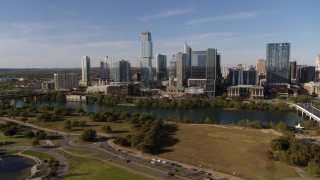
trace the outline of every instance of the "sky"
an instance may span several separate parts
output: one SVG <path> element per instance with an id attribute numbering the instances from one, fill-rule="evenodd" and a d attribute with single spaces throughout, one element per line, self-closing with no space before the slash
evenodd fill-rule
<path id="1" fill-rule="evenodd" d="M 168 61 L 172 59 L 172 55 L 183 50 L 185 40 L 193 50 L 205 50 L 209 48 L 216 48 L 221 55 L 222 66 L 234 66 L 238 64 L 255 65 L 258 59 L 266 59 L 266 43 L 291 43 L 291 51 L 290 60 L 296 60 L 298 64 L 315 65 L 315 58 L 320 52 L 320 0 L 203 0 L 199 1 L 191 0 L 57 0 L 53 1 L 45 0 L 1 0 L 0 5 L 0 68 L 76 68 L 81 66 L 81 56 L 88 55 L 91 59 L 91 67 L 98 67 L 101 57 L 106 55 L 117 60 L 129 60 L 132 66 L 139 67 L 140 57 L 140 50 L 139 35 L 141 31 L 148 31 L 152 32 L 153 50 L 154 57 L 157 53 L 168 55 Z"/>

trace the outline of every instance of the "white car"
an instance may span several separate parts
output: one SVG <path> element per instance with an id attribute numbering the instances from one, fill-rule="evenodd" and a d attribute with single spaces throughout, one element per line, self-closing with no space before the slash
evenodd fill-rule
<path id="1" fill-rule="evenodd" d="M 163 164 L 166 164 L 166 161 L 162 161 Z"/>
<path id="2" fill-rule="evenodd" d="M 151 161 L 151 164 L 155 164 L 155 161 Z"/>

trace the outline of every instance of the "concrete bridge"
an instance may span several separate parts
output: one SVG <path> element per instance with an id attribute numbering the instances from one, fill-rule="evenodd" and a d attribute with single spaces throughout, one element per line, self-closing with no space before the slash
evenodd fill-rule
<path id="1" fill-rule="evenodd" d="M 312 119 L 318 122 L 319 124 L 320 122 L 320 110 L 317 109 L 308 104 L 302 104 L 286 103 L 289 104 L 290 109 L 291 108 L 295 108 L 297 111 L 297 113 L 301 112 L 302 113 L 302 117 L 306 116 L 309 117 L 310 121 Z"/>

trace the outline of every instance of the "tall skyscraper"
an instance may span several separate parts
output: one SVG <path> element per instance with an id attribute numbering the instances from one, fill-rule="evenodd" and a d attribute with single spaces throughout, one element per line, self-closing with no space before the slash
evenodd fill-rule
<path id="1" fill-rule="evenodd" d="M 131 67 L 129 61 L 122 60 L 120 61 L 114 61 L 113 64 L 112 69 L 113 69 L 112 73 L 113 71 L 114 82 L 130 82 L 131 78 Z"/>
<path id="2" fill-rule="evenodd" d="M 311 81 L 314 81 L 315 77 L 315 66 L 299 65 L 297 68 L 297 75 L 298 83 L 307 83 Z"/>
<path id="3" fill-rule="evenodd" d="M 186 85 L 187 80 L 185 76 L 185 64 L 187 56 L 186 54 L 180 52 L 178 53 L 177 53 L 175 57 L 176 57 L 176 78 L 177 84 L 176 84 L 178 92 L 179 91 L 183 91 L 183 90 Z"/>
<path id="4" fill-rule="evenodd" d="M 296 80 L 297 68 L 297 62 L 295 61 L 290 61 L 290 73 L 291 83 Z"/>
<path id="5" fill-rule="evenodd" d="M 185 42 L 183 50 L 183 53 L 186 54 L 185 70 L 185 78 L 187 79 L 191 78 L 191 60 L 192 56 L 191 58 L 192 49 L 188 46 L 187 42 Z"/>
<path id="6" fill-rule="evenodd" d="M 207 53 L 206 72 L 206 78 L 205 93 L 209 96 L 215 96 L 216 92 L 217 78 L 218 71 L 220 71 L 221 73 L 220 66 L 220 56 L 217 52 L 217 49 L 210 48 L 208 50 L 207 48 Z"/>
<path id="7" fill-rule="evenodd" d="M 258 75 L 262 75 L 261 74 L 265 75 L 266 73 L 266 60 L 262 59 L 259 59 L 257 62 L 256 68 Z"/>
<path id="8" fill-rule="evenodd" d="M 165 55 L 157 54 L 156 57 L 156 72 L 157 84 L 159 88 L 161 85 L 161 81 L 165 80 L 167 77 L 167 56 Z"/>
<path id="9" fill-rule="evenodd" d="M 315 69 L 316 67 L 315 72 L 315 80 L 316 82 L 320 82 L 320 53 L 316 58 L 316 65 Z"/>
<path id="10" fill-rule="evenodd" d="M 82 65 L 82 82 L 86 84 L 84 85 L 89 85 L 91 81 L 90 78 L 90 59 L 89 57 L 85 55 L 86 56 L 83 56 L 81 61 Z"/>
<path id="11" fill-rule="evenodd" d="M 289 65 L 290 53 L 290 43 L 269 43 L 271 44 L 267 44 L 267 52 L 266 56 L 267 62 L 267 75 L 266 79 L 268 84 L 279 83 L 290 83 L 290 69 Z"/>
<path id="12" fill-rule="evenodd" d="M 109 58 L 108 60 L 108 56 L 104 56 L 101 58 L 100 65 L 100 70 L 101 78 L 102 80 L 106 80 L 109 81 L 110 79 L 110 63 L 111 65 Z"/>
<path id="13" fill-rule="evenodd" d="M 141 53 L 141 59 L 140 63 L 141 71 L 141 83 L 144 88 L 150 88 L 150 82 L 152 79 L 152 65 L 153 49 L 152 45 L 151 32 L 145 31 L 147 32 L 141 32 L 140 35 Z"/>

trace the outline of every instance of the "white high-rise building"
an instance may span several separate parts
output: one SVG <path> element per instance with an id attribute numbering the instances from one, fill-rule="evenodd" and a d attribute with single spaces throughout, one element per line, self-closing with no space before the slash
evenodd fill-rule
<path id="1" fill-rule="evenodd" d="M 58 90 L 69 90 L 71 89 L 78 88 L 79 84 L 78 78 L 76 74 L 72 73 L 70 74 L 54 74 L 54 81 L 55 89 Z"/>
<path id="2" fill-rule="evenodd" d="M 81 61 L 82 65 L 82 81 L 85 85 L 89 85 L 91 81 L 90 78 L 90 59 L 89 57 L 85 55 L 86 56 L 83 56 Z"/>
<path id="3" fill-rule="evenodd" d="M 142 86 L 146 88 L 150 88 L 150 82 L 152 79 L 152 62 L 153 52 L 151 36 L 151 32 L 145 31 L 147 32 L 141 32 L 140 35 L 141 53 L 141 59 L 140 63 L 141 71 L 141 82 Z"/>
<path id="4" fill-rule="evenodd" d="M 316 57 L 316 61 L 315 74 L 315 80 L 316 82 L 320 82 L 320 54 Z"/>

